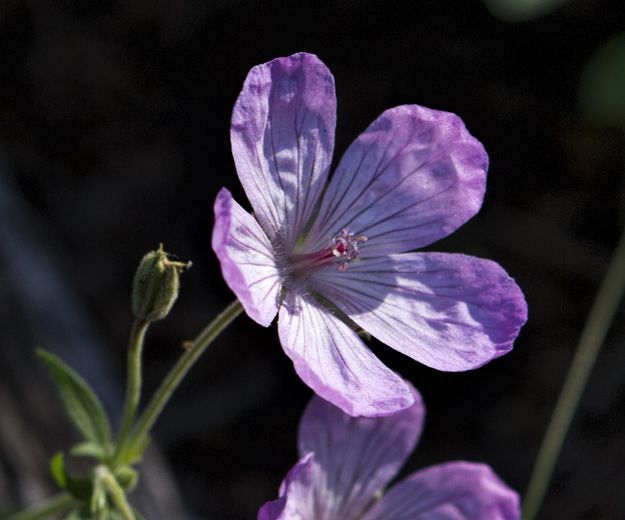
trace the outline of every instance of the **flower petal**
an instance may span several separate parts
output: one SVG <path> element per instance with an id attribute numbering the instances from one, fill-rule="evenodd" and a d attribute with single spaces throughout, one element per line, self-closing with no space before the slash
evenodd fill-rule
<path id="1" fill-rule="evenodd" d="M 319 395 L 352 416 L 377 416 L 393 414 L 413 404 L 414 398 L 408 386 L 399 376 L 383 365 L 380 361 L 363 343 L 355 332 L 310 296 L 302 297 L 289 290 L 280 311 L 278 329 L 281 342 L 286 354 L 292 359 L 296 371 L 303 381 Z"/>
<path id="2" fill-rule="evenodd" d="M 460 118 L 450 113 L 437 111 L 415 105 L 404 105 L 386 111 L 361 134 L 347 150 L 331 180 L 310 235 L 312 239 L 307 246 L 313 252 L 344 227 L 358 235 L 366 235 L 369 241 L 361 247 L 362 257 L 402 252 L 425 246 L 449 234 L 473 216 L 480 208 L 484 194 L 488 157 L 481 143 L 469 134 Z"/>
<path id="3" fill-rule="evenodd" d="M 223 275 L 227 284 L 241 302 L 248 315 L 261 325 L 268 326 L 276 315 L 279 305 L 278 300 L 281 284 L 279 273 L 274 261 L 272 248 L 269 240 L 255 219 L 238 204 L 227 189 L 221 188 L 214 205 L 215 221 L 212 238 L 212 246 L 220 261 Z"/>
<path id="4" fill-rule="evenodd" d="M 359 518 L 374 498 L 375 494 L 383 489 L 397 473 L 414 448 L 421 433 L 424 417 L 424 408 L 420 395 L 411 387 L 415 401 L 414 405 L 391 416 L 374 418 L 352 417 L 317 396 L 311 400 L 300 422 L 299 435 L 299 454 L 314 452 L 312 464 L 312 480 L 314 484 L 315 498 L 314 503 L 323 509 L 307 518 L 323 518 L 327 520 L 347 520 Z"/>
<path id="5" fill-rule="evenodd" d="M 259 511 L 257 520 L 298 520 L 314 518 L 314 481 L 312 477 L 312 462 L 313 454 L 309 453 L 303 456 L 289 472 L 281 485 L 278 499 L 264 504 Z"/>
<path id="6" fill-rule="evenodd" d="M 293 243 L 307 222 L 325 184 L 333 153 L 336 116 L 336 103 L 333 76 L 324 64 L 313 54 L 299 53 L 254 67 L 249 73 L 234 107 L 231 124 L 231 140 L 233 154 L 239 178 L 253 207 L 257 218 L 271 240 L 275 240 L 278 234 L 288 245 Z"/>
<path id="7" fill-rule="evenodd" d="M 527 318 L 527 306 L 521 290 L 499 265 L 491 261 L 458 254 L 426 253 L 406 253 L 352 262 L 345 273 L 329 268 L 318 271 L 311 278 L 314 287 L 358 324 L 377 338 L 393 348 L 430 367 L 446 371 L 461 371 L 476 368 L 511 350 L 513 342 Z"/>
<path id="8" fill-rule="evenodd" d="M 413 520 L 417 518 L 421 520 L 516 520 L 520 519 L 519 499 L 518 494 L 504 484 L 488 465 L 465 462 L 451 462 L 430 467 L 415 473 L 391 488 L 380 501 L 361 520 Z"/>

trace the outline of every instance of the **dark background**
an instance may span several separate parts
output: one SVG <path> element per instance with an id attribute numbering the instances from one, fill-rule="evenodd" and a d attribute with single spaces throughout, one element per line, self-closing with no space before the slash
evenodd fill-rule
<path id="1" fill-rule="evenodd" d="M 271 2 L 267 1 L 149 0 L 85 2 L 4 0 L 0 6 L 0 360 L 0 497 L 5 509 L 52 494 L 44 460 L 58 449 L 66 449 L 77 436 L 63 420 L 54 392 L 32 351 L 41 344 L 65 357 L 100 391 L 110 412 L 119 417 L 125 365 L 125 345 L 131 321 L 128 290 L 140 256 L 163 241 L 167 250 L 195 264 L 183 277 L 181 297 L 169 318 L 150 329 L 145 355 L 145 383 L 148 396 L 180 352 L 181 341 L 192 338 L 233 296 L 225 286 L 210 246 L 213 200 L 221 185 L 244 201 L 229 149 L 229 114 L 248 70 L 256 64 L 301 50 L 317 54 L 334 73 L 338 95 L 337 159 L 354 138 L 384 109 L 400 104 L 415 103 L 459 114 L 488 150 L 491 162 L 486 200 L 479 216 L 431 249 L 462 252 L 497 260 L 519 282 L 529 302 L 529 319 L 512 353 L 474 372 L 451 374 L 430 370 L 373 341 L 372 347 L 387 364 L 415 383 L 429 408 L 424 436 L 404 472 L 454 458 L 488 462 L 508 484 L 523 493 L 543 433 L 596 290 L 623 224 L 624 140 L 619 129 L 590 123 L 579 113 L 578 90 L 585 65 L 602 44 L 625 29 L 625 2 L 600 0 L 573 0 L 545 17 L 515 24 L 496 19 L 478 0 Z M 154 435 L 166 462 L 142 475 L 159 499 L 180 497 L 189 518 L 252 519 L 261 504 L 276 497 L 280 481 L 296 459 L 296 427 L 310 392 L 299 380 L 279 345 L 275 325 L 265 330 L 244 316 L 212 346 L 192 371 L 159 421 Z M 622 306 L 573 424 L 540 519 L 625 519 L 625 350 Z M 152 518 L 172 518 L 161 511 Z"/>

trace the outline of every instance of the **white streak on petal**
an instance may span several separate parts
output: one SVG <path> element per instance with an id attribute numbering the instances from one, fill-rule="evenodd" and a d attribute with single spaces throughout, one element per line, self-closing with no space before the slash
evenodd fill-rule
<path id="1" fill-rule="evenodd" d="M 307 453 L 298 462 L 289 472 L 280 487 L 279 498 L 264 504 L 259 511 L 257 520 L 306 520 L 316 518 L 322 518 L 314 516 L 314 493 L 315 483 L 312 477 L 312 453 Z"/>
<path id="2" fill-rule="evenodd" d="M 391 488 L 380 501 L 361 519 L 364 520 L 512 520 L 519 520 L 520 516 L 519 499 L 518 494 L 508 487 L 487 465 L 465 462 L 452 462 L 430 467 L 415 473 Z"/>
<path id="3" fill-rule="evenodd" d="M 225 281 L 241 302 L 247 314 L 261 325 L 267 326 L 273 321 L 278 309 L 278 298 L 281 287 L 281 280 L 274 260 L 272 248 L 268 238 L 255 219 L 240 206 L 232 197 L 229 191 L 224 188 L 218 194 L 215 204 L 215 222 L 212 238 L 212 246 L 220 262 Z"/>
<path id="4" fill-rule="evenodd" d="M 315 289 L 326 297 L 358 324 L 377 338 L 393 348 L 430 367 L 447 371 L 461 371 L 476 368 L 511 350 L 513 342 L 527 318 L 527 306 L 521 290 L 499 265 L 491 261 L 458 254 L 424 253 L 406 253 L 352 262 L 344 274 L 328 268 L 313 273 L 311 283 Z"/>
<path id="5" fill-rule="evenodd" d="M 313 54 L 299 53 L 254 67 L 248 75 L 234 107 L 231 125 L 232 151 L 240 180 L 263 228 L 273 241 L 279 240 L 289 247 L 303 230 L 326 182 L 333 151 L 336 114 L 336 103 L 333 77 L 325 65 Z"/>
<path id="6" fill-rule="evenodd" d="M 424 408 L 419 394 L 411 387 L 415 400 L 414 405 L 391 416 L 371 418 L 350 416 L 317 396 L 313 397 L 301 419 L 299 431 L 299 454 L 316 453 L 312 465 L 312 479 L 314 483 L 316 512 L 311 518 L 323 518 L 327 520 L 347 520 L 359 518 L 374 498 L 376 493 L 383 490 L 400 469 L 414 448 L 422 430 L 424 415 Z"/>
<path id="7" fill-rule="evenodd" d="M 300 297 L 289 290 L 280 311 L 278 327 L 281 343 L 287 355 L 292 359 L 296 371 L 303 381 L 319 395 L 352 416 L 379 416 L 392 414 L 411 405 L 414 401 L 411 391 L 403 380 L 380 362 L 364 344 L 355 332 L 310 296 Z"/>
<path id="8" fill-rule="evenodd" d="M 370 240 L 362 246 L 362 257 L 403 252 L 425 246 L 449 234 L 473 216 L 480 208 L 484 193 L 488 158 L 482 145 L 469 134 L 460 118 L 450 113 L 433 110 L 415 105 L 404 105 L 386 111 L 367 128 L 348 148 L 330 182 L 311 233 L 311 241 L 307 248 L 313 250 L 344 227 L 358 235 L 365 235 Z"/>

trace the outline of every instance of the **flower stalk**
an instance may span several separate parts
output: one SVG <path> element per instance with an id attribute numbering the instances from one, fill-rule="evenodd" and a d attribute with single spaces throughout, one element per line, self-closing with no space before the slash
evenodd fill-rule
<path id="1" fill-rule="evenodd" d="M 223 311 L 199 334 L 190 347 L 186 349 L 184 353 L 162 382 L 138 421 L 128 446 L 135 448 L 145 442 L 145 438 L 155 423 L 158 417 L 185 375 L 214 339 L 242 313 L 243 309 L 240 301 L 236 300 Z"/>
<path id="2" fill-rule="evenodd" d="M 148 320 L 137 318 L 133 325 L 130 336 L 128 352 L 127 385 L 123 417 L 121 424 L 113 457 L 113 466 L 115 466 L 123 456 L 124 450 L 126 446 L 127 437 L 131 429 L 140 400 L 142 380 L 142 353 L 144 340 L 146 332 L 150 324 Z"/>

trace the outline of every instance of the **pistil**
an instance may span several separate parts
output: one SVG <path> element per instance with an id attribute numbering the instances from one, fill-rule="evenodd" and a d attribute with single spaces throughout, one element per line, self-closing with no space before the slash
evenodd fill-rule
<path id="1" fill-rule="evenodd" d="M 359 255 L 359 244 L 363 243 L 367 241 L 367 237 L 363 235 L 356 236 L 347 229 L 343 229 L 341 232 L 330 240 L 327 247 L 312 253 L 292 255 L 289 258 L 289 268 L 292 272 L 301 274 L 318 269 L 332 263 L 336 263 L 338 271 L 343 272 L 347 271 L 349 263 Z"/>

